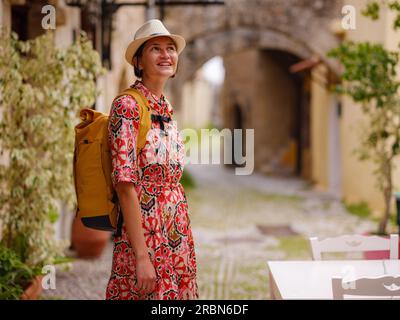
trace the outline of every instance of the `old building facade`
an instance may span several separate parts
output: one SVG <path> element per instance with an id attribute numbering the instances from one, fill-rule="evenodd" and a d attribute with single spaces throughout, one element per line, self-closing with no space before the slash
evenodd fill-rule
<path id="1" fill-rule="evenodd" d="M 399 39 L 391 30 L 391 14 L 386 11 L 378 22 L 373 22 L 361 16 L 360 11 L 367 1 L 361 0 L 286 0 L 226 0 L 224 6 L 182 6 L 166 7 L 164 22 L 170 30 L 183 35 L 187 41 L 187 47 L 180 59 L 179 73 L 169 84 L 168 91 L 178 118 L 182 116 L 188 124 L 197 122 L 186 112 L 184 116 L 181 111 L 196 108 L 192 115 L 201 114 L 205 101 L 210 101 L 211 92 L 195 75 L 205 62 L 216 56 L 222 57 L 226 73 L 221 95 L 220 111 L 222 128 L 255 129 L 255 170 L 270 175 L 298 176 L 312 182 L 317 189 L 333 194 L 350 202 L 367 202 L 374 211 L 382 208 L 383 200 L 375 187 L 372 163 L 360 162 L 353 153 L 359 142 L 355 128 L 362 117 L 360 109 L 350 101 L 332 94 L 330 87 L 336 80 L 340 70 L 336 62 L 327 58 L 326 52 L 340 43 L 343 39 L 376 41 L 394 49 Z M 56 41 L 60 45 L 70 44 L 80 29 L 86 30 L 93 40 L 95 48 L 101 53 L 102 45 L 99 34 L 101 30 L 96 10 L 88 11 L 66 5 L 65 0 L 1 0 L 0 24 L 11 27 L 23 38 L 28 39 L 44 33 L 40 21 L 43 15 L 40 10 L 46 4 L 54 5 L 57 13 Z M 95 107 L 106 112 L 114 96 L 134 80 L 133 70 L 123 59 L 125 47 L 133 37 L 134 30 L 148 18 L 153 16 L 143 7 L 122 7 L 115 13 L 111 47 L 111 70 L 97 82 L 101 93 Z M 344 30 L 339 26 L 343 15 L 341 11 L 345 4 L 354 6 L 356 10 L 356 30 Z M 399 188 L 400 170 L 395 173 L 395 182 Z M 191 92 L 198 92 L 193 95 L 193 105 L 188 106 L 191 96 Z"/>
<path id="2" fill-rule="evenodd" d="M 97 7 L 82 10 L 77 7 L 68 6 L 64 0 L 52 0 L 48 1 L 36 0 L 0 0 L 0 25 L 17 33 L 19 38 L 23 40 L 32 39 L 46 32 L 42 25 L 42 21 L 50 12 L 42 9 L 48 5 L 53 6 L 55 15 L 55 28 L 50 30 L 54 32 L 56 45 L 62 47 L 70 45 L 78 35 L 81 30 L 85 31 L 93 43 L 93 47 L 102 55 L 102 46 L 100 34 L 101 30 L 101 17 Z M 121 90 L 127 87 L 134 79 L 133 70 L 122 58 L 129 42 L 133 37 L 133 32 L 146 20 L 146 13 L 145 8 L 137 7 L 127 7 L 116 11 L 114 19 L 113 38 L 111 44 L 111 67 L 105 75 L 97 79 L 98 91 L 101 92 L 96 101 L 96 109 L 107 112 L 114 96 Z M 74 214 L 66 211 L 64 207 L 60 205 L 61 215 L 55 227 L 59 238 L 70 239 L 72 221 Z M 1 161 L 8 161 L 4 157 Z M 0 105 L 0 116 L 2 111 Z"/>
<path id="3" fill-rule="evenodd" d="M 313 183 L 315 188 L 338 197 L 349 203 L 366 202 L 376 214 L 383 208 L 383 197 L 376 187 L 372 163 L 360 161 L 354 153 L 359 143 L 358 129 L 364 121 L 360 107 L 346 98 L 334 95 L 330 88 L 336 83 L 340 68 L 335 61 L 327 58 L 327 52 L 344 40 L 363 41 L 367 40 L 384 44 L 386 48 L 396 49 L 400 39 L 392 30 L 393 13 L 383 10 L 380 21 L 374 22 L 360 14 L 367 2 L 363 0 L 341 1 L 296 0 L 280 1 L 268 0 L 258 1 L 231 0 L 224 7 L 214 8 L 170 9 L 166 22 L 183 34 L 188 41 L 188 47 L 182 61 L 181 72 L 172 89 L 179 105 L 179 88 L 192 77 L 196 70 L 206 61 L 215 55 L 223 57 L 226 74 L 222 98 L 223 128 L 250 128 L 255 130 L 255 169 L 266 174 L 299 176 Z M 355 28 L 346 30 L 341 26 L 346 13 L 342 10 L 345 5 L 353 7 Z M 400 188 L 400 171 L 398 167 L 394 176 L 395 187 Z"/>

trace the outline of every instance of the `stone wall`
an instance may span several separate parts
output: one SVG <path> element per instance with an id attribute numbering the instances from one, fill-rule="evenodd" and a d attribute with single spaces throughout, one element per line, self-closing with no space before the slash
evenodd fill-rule
<path id="1" fill-rule="evenodd" d="M 298 89 L 295 83 L 284 66 L 276 60 L 271 52 L 252 49 L 241 52 L 234 53 L 225 57 L 224 61 L 226 72 L 226 77 L 224 85 L 224 101 L 223 108 L 225 126 L 229 128 L 255 129 L 255 169 L 265 173 L 295 173 L 296 167 L 296 154 L 289 155 L 288 153 L 294 153 L 297 146 L 294 135 L 297 110 Z M 237 123 L 236 108 L 239 108 L 242 119 L 241 124 Z"/>
<path id="2" fill-rule="evenodd" d="M 206 61 L 217 55 L 223 57 L 226 70 L 223 98 L 223 127 L 233 128 L 238 125 L 236 117 L 242 117 L 242 127 L 255 129 L 255 169 L 267 173 L 295 173 L 311 178 L 311 147 L 309 142 L 305 147 L 301 139 L 309 141 L 309 126 L 303 124 L 311 121 L 310 116 L 301 112 L 310 108 L 298 92 L 304 84 L 300 81 L 295 84 L 293 76 L 287 70 L 290 65 L 281 63 L 269 54 L 271 50 L 275 52 L 282 52 L 282 57 L 289 55 L 296 57 L 292 63 L 318 55 L 323 63 L 335 73 L 338 68 L 337 64 L 326 57 L 326 52 L 338 44 L 339 39 L 334 35 L 331 29 L 332 21 L 341 17 L 341 9 L 342 1 L 294 0 L 281 1 L 271 0 L 228 0 L 224 6 L 190 7 L 176 7 L 167 9 L 166 25 L 171 31 L 183 35 L 187 41 L 187 47 L 180 58 L 180 73 L 170 84 L 172 100 L 177 111 L 182 106 L 181 89 L 186 81 L 193 79 L 195 73 Z"/>
<path id="3" fill-rule="evenodd" d="M 229 53 L 249 48 L 270 49 L 278 49 L 291 52 L 301 57 L 306 58 L 315 53 L 321 55 L 322 59 L 333 68 L 337 67 L 334 62 L 325 57 L 326 51 L 338 43 L 338 39 L 332 34 L 330 27 L 333 19 L 340 17 L 341 1 L 337 0 L 328 1 L 294 0 L 283 1 L 271 0 L 258 1 L 254 0 L 228 0 L 225 6 L 192 7 L 188 8 L 182 7 L 171 8 L 167 9 L 167 17 L 165 22 L 172 31 L 183 35 L 187 41 L 188 45 L 182 56 L 183 71 L 179 78 L 182 82 L 193 76 L 194 72 L 206 61 L 216 55 L 224 56 Z"/>

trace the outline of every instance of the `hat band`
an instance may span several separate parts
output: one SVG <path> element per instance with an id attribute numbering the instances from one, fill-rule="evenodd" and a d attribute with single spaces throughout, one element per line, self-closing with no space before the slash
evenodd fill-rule
<path id="1" fill-rule="evenodd" d="M 166 36 L 170 36 L 170 35 L 169 33 L 161 32 L 156 32 L 158 33 L 153 33 L 148 36 L 149 37 L 160 35 Z M 141 39 L 139 38 L 135 38 L 135 40 Z"/>

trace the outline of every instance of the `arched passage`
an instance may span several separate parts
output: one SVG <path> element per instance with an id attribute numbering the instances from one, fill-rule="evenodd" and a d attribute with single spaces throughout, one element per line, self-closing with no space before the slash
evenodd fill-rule
<path id="1" fill-rule="evenodd" d="M 261 50 L 249 49 L 244 51 L 230 54 L 225 57 L 224 63 L 226 70 L 226 76 L 223 93 L 223 119 L 224 127 L 232 129 L 255 129 L 255 147 L 254 154 L 256 170 L 269 174 L 299 175 L 308 178 L 306 173 L 310 171 L 310 161 L 309 157 L 310 149 L 310 95 L 309 90 L 310 72 L 306 71 L 300 74 L 292 74 L 289 70 L 290 66 L 300 61 L 299 57 L 287 52 L 278 50 Z M 238 147 L 234 142 L 232 146 L 232 151 Z"/>
<path id="2" fill-rule="evenodd" d="M 232 29 L 210 30 L 206 33 L 198 34 L 191 38 L 187 39 L 187 46 L 180 57 L 179 68 L 179 72 L 175 79 L 170 83 L 171 96 L 171 100 L 178 110 L 182 102 L 181 89 L 184 83 L 193 77 L 196 71 L 207 61 L 215 56 L 226 56 L 232 53 L 250 49 L 267 50 L 278 50 L 291 53 L 297 56 L 301 59 L 307 59 L 314 55 L 318 55 L 322 63 L 326 64 L 333 73 L 337 73 L 338 67 L 335 61 L 331 60 L 326 57 L 326 53 L 329 49 L 337 44 L 338 40 L 328 31 L 321 30 L 318 38 L 323 37 L 327 39 L 325 42 L 319 43 L 311 37 L 307 39 L 298 39 L 281 31 L 267 28 L 263 29 L 257 29 L 249 27 L 237 27 Z"/>
<path id="3" fill-rule="evenodd" d="M 228 6 L 217 15 L 220 19 L 207 20 L 206 15 L 201 18 L 194 13 L 183 15 L 181 22 L 175 22 L 174 31 L 183 34 L 187 41 L 187 47 L 180 58 L 180 72 L 170 85 L 172 101 L 178 111 L 182 101 L 180 93 L 184 83 L 208 60 L 217 55 L 223 57 L 224 63 L 232 57 L 249 54 L 251 58 L 242 57 L 226 66 L 228 77 L 224 83 L 223 103 L 224 127 L 232 128 L 255 128 L 255 170 L 271 173 L 289 173 L 312 179 L 311 158 L 312 153 L 310 132 L 312 127 L 310 106 L 311 94 L 311 69 L 307 69 L 297 74 L 290 73 L 289 66 L 318 55 L 321 64 L 333 73 L 337 73 L 338 67 L 334 62 L 326 57 L 326 52 L 337 45 L 340 40 L 329 30 L 329 25 L 334 15 L 338 1 L 333 1 L 319 7 L 290 5 L 285 10 L 271 1 L 264 1 L 267 8 L 256 10 L 255 4 L 250 0 L 247 8 Z M 304 20 L 292 19 L 297 16 L 308 17 L 306 25 Z M 240 125 L 232 118 L 240 112 Z M 229 82 L 229 74 L 236 74 Z"/>

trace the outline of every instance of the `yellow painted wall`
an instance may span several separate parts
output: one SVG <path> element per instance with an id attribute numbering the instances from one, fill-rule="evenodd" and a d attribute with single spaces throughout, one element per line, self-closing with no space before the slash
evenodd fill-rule
<path id="1" fill-rule="evenodd" d="M 105 112 L 109 111 L 112 102 L 114 98 L 119 92 L 119 90 L 123 89 L 133 83 L 135 79 L 133 67 L 125 61 L 125 51 L 131 40 L 133 40 L 135 31 L 144 23 L 145 9 L 140 7 L 125 7 L 116 12 L 114 26 L 112 48 L 112 70 L 108 70 L 106 75 L 99 79 L 98 84 L 99 90 L 101 90 L 102 94 L 97 101 L 98 109 Z"/>
<path id="2" fill-rule="evenodd" d="M 343 184 L 343 197 L 346 202 L 355 203 L 366 201 L 373 210 L 378 210 L 382 204 L 382 197 L 374 185 L 375 181 L 374 177 L 372 173 L 373 169 L 372 163 L 364 161 L 360 161 L 354 151 L 358 147 L 360 139 L 360 130 L 365 123 L 360 106 L 356 105 L 348 98 L 344 98 L 341 125 L 342 156 Z"/>
<path id="3" fill-rule="evenodd" d="M 180 111 L 181 115 L 181 121 L 178 123 L 180 128 L 194 128 L 198 129 L 202 128 L 206 128 L 211 121 L 211 113 L 214 102 L 214 91 L 210 83 L 202 77 L 201 72 L 199 72 L 193 80 L 185 83 L 183 89 L 183 103 Z"/>
<path id="4" fill-rule="evenodd" d="M 11 20 L 10 14 L 11 15 L 10 10 L 11 12 L 10 6 L 10 2 L 7 0 L 0 0 L 0 26 L 10 28 Z"/>
<path id="5" fill-rule="evenodd" d="M 393 12 L 389 12 L 388 14 L 388 18 L 386 20 L 386 27 L 388 31 L 386 34 L 385 41 L 385 45 L 388 49 L 393 50 L 399 50 L 400 36 L 400 31 L 394 31 L 392 27 L 392 22 L 394 18 L 395 14 Z M 398 156 L 395 162 L 395 168 L 393 176 L 393 179 L 395 191 L 400 192 L 400 156 Z M 397 68 L 397 73 L 400 79 L 400 65 L 398 65 Z M 393 210 L 395 210 L 394 207 L 394 202 L 393 205 Z"/>
<path id="6" fill-rule="evenodd" d="M 112 101 L 115 96 L 119 91 L 121 85 L 123 86 L 128 85 L 135 80 L 133 69 L 124 59 L 125 50 L 129 43 L 133 39 L 136 29 L 144 22 L 145 8 L 129 8 L 125 7 L 117 12 L 114 23 L 115 27 L 113 34 L 112 51 L 113 69 L 104 76 L 98 79 L 97 85 L 102 94 L 97 98 L 97 106 L 100 111 L 108 112 Z M 65 12 L 65 21 L 61 24 L 56 26 L 55 35 L 55 42 L 57 46 L 64 47 L 72 43 L 73 39 L 73 30 L 79 31 L 80 25 L 80 11 L 79 9 L 66 6 L 64 2 L 60 0 L 59 5 Z M 63 211 L 60 214 L 60 218 L 55 226 L 57 237 L 69 239 L 70 235 L 71 219 L 73 219 L 73 214 L 69 212 Z M 11 7 L 8 0 L 0 0 L 0 25 L 11 27 Z M 35 32 L 40 31 L 41 15 L 37 15 L 31 20 L 32 28 L 36 28 Z M 8 161 L 5 154 L 2 159 L 0 156 L 0 161 Z"/>
<path id="7" fill-rule="evenodd" d="M 354 153 L 354 149 L 359 145 L 359 136 L 358 132 L 362 125 L 363 117 L 360 106 L 356 104 L 347 98 L 343 98 L 343 110 L 341 122 L 341 141 L 342 163 L 342 188 L 344 200 L 350 203 L 355 203 L 365 201 L 377 216 L 383 207 L 383 198 L 379 191 L 375 185 L 375 178 L 373 175 L 374 165 L 370 162 L 360 161 Z M 355 6 L 357 12 L 356 21 L 356 29 L 346 31 L 346 39 L 356 41 L 367 41 L 384 44 L 387 49 L 398 49 L 398 44 L 400 41 L 400 36 L 399 32 L 395 33 L 392 29 L 393 14 L 383 11 L 380 20 L 374 22 L 360 14 L 361 10 L 365 5 L 366 1 L 356 0 L 345 2 Z M 394 183 L 399 189 L 400 185 L 400 161 L 398 158 L 396 162 L 398 168 L 395 173 Z"/>
<path id="8" fill-rule="evenodd" d="M 325 86 L 327 71 L 327 67 L 322 64 L 316 67 L 312 70 L 311 77 L 311 142 L 312 179 L 315 184 L 316 189 L 320 190 L 327 191 L 329 182 L 328 179 L 328 116 L 329 112 L 328 111 L 331 97 Z"/>

